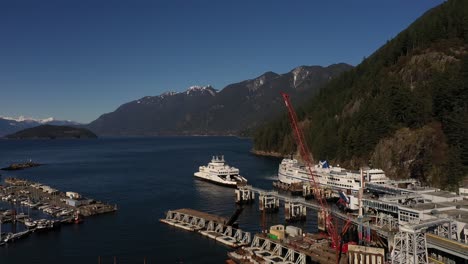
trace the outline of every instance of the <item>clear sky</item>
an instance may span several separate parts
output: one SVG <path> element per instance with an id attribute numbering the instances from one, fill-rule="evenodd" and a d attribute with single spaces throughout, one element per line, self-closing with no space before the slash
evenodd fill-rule
<path id="1" fill-rule="evenodd" d="M 30 0 L 1 0 L 0 5 L 0 116 L 17 116 L 22 115 L 40 118 L 52 116 L 59 119 L 69 119 L 82 122 L 90 122 L 104 113 L 113 111 L 121 104 L 149 95 L 157 95 L 166 91 L 182 91 L 193 85 L 212 85 L 219 90 L 228 84 L 256 77 L 267 71 L 284 73 L 300 65 L 326 65 L 343 62 L 355 65 L 405 28 L 426 11 L 443 0 L 366 0 L 348 1 L 338 0 L 268 1 L 238 0 L 230 1 L 214 0 L 210 1 L 170 0 L 165 1 L 115 0 Z"/>

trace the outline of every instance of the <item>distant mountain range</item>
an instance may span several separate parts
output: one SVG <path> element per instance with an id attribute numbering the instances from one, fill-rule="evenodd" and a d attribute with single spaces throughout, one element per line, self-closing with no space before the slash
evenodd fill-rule
<path id="1" fill-rule="evenodd" d="M 345 71 L 350 70 L 353 66 L 341 63 L 331 65 L 327 67 L 315 66 L 300 66 L 285 74 L 279 74 L 272 72 L 267 72 L 256 78 L 229 85 L 219 91 L 211 86 L 193 86 L 183 92 L 169 92 L 156 96 L 148 96 L 122 105 L 113 112 L 105 114 L 89 124 L 85 127 L 100 135 L 217 135 L 242 134 L 255 128 L 284 112 L 283 102 L 280 95 L 280 91 L 287 92 L 296 101 L 302 101 L 312 96 L 319 91 L 322 86 Z"/>
<path id="2" fill-rule="evenodd" d="M 44 119 L 38 119 L 30 118 L 22 116 L 16 118 L 14 117 L 10 117 L 0 116 L 0 137 L 3 136 L 14 133 L 21 130 L 47 124 L 50 125 L 69 125 L 74 126 L 81 125 L 80 123 L 68 120 L 56 120 L 52 117 Z"/>

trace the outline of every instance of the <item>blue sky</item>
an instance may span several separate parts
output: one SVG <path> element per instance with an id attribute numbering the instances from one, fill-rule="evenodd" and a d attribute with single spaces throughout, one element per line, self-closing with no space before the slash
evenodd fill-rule
<path id="1" fill-rule="evenodd" d="M 90 122 L 104 113 L 111 112 L 123 103 L 149 95 L 157 95 L 166 91 L 182 91 L 192 85 L 212 85 L 219 90 L 228 84 L 256 77 L 267 71 L 284 73 L 300 65 L 326 65 L 343 62 L 355 65 L 405 28 L 426 11 L 442 2 L 438 0 L 411 1 L 405 0 L 383 1 L 368 0 L 348 1 L 337 0 L 319 1 L 256 1 L 242 0 L 230 1 L 212 0 L 189 1 L 173 0 L 164 1 L 96 0 L 74 0 L 40 1 L 6 0 L 0 2 L 0 116 L 17 116 L 22 115 L 40 118 L 52 116 L 59 119 L 69 119 L 82 122 Z"/>

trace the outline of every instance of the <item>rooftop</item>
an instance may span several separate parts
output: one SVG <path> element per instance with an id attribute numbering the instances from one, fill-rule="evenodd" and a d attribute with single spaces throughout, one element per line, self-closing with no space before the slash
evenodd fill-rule
<path id="1" fill-rule="evenodd" d="M 422 211 L 434 209 L 440 209 L 446 207 L 450 207 L 450 205 L 448 206 L 441 205 L 437 203 L 421 203 L 413 205 L 403 207 L 406 208 L 418 211 Z"/>
<path id="2" fill-rule="evenodd" d="M 448 198 L 454 198 L 459 197 L 459 195 L 446 191 L 435 191 L 433 192 L 428 192 L 423 194 L 425 195 L 429 195 L 441 197 Z"/>
<path id="3" fill-rule="evenodd" d="M 461 208 L 463 210 L 468 210 L 468 200 L 460 200 L 458 201 L 452 202 L 450 202 L 438 203 L 445 206 L 455 206 Z"/>
<path id="4" fill-rule="evenodd" d="M 438 216 L 443 218 L 445 214 L 448 217 L 460 222 L 468 223 L 468 211 L 461 210 L 459 209 L 452 209 L 440 212 L 439 212 Z"/>

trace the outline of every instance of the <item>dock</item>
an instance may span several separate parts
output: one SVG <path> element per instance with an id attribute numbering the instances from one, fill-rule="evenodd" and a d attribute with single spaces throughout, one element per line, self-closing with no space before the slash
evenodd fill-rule
<path id="1" fill-rule="evenodd" d="M 17 178 L 7 178 L 5 180 L 6 186 L 0 186 L 0 198 L 3 202 L 30 208 L 27 210 L 38 210 L 47 215 L 47 219 L 33 219 L 28 215 L 23 213 L 17 214 L 16 210 L 7 210 L 0 213 L 0 229 L 2 224 L 11 222 L 24 224 L 27 230 L 22 232 L 5 234 L 0 239 L 0 246 L 26 236 L 31 233 L 36 231 L 51 230 L 63 224 L 81 223 L 84 217 L 114 212 L 117 210 L 116 205 L 111 205 L 82 196 L 78 193 L 69 191 L 65 192 L 60 191 L 50 186 L 39 183 Z"/>
<path id="2" fill-rule="evenodd" d="M 356 212 L 347 212 L 333 207 L 328 210 L 334 218 L 352 222 L 362 235 L 359 242 L 380 247 L 393 249 L 394 263 L 405 263 L 404 259 L 424 258 L 437 259 L 444 262 L 468 260 L 468 208 L 468 200 L 461 196 L 429 187 L 408 189 L 396 187 L 392 185 L 382 185 L 378 188 L 372 184 L 369 189 L 373 191 L 380 191 L 387 194 L 376 199 L 369 195 L 362 199 L 363 208 L 367 212 L 360 218 Z M 236 202 L 246 203 L 245 199 L 259 197 L 259 210 L 270 213 L 277 212 L 280 204 L 285 206 L 285 220 L 295 216 L 294 211 L 302 212 L 306 208 L 319 211 L 320 207 L 315 200 L 307 200 L 303 198 L 289 196 L 275 191 L 261 189 L 251 186 L 245 186 L 236 190 Z M 318 229 L 324 231 L 325 226 L 320 220 L 319 214 Z M 407 251 L 404 247 L 410 247 L 412 251 Z M 400 248 L 393 247 L 398 244 Z"/>
<path id="3" fill-rule="evenodd" d="M 7 178 L 5 180 L 6 186 L 0 187 L 0 197 L 3 201 L 15 203 L 28 202 L 26 205 L 42 210 L 46 213 L 54 215 L 56 211 L 60 211 L 67 210 L 71 212 L 70 215 L 74 213 L 78 213 L 83 216 L 89 216 L 107 213 L 116 211 L 117 209 L 116 205 L 107 204 L 90 198 L 84 197 L 75 192 L 62 192 L 50 186 L 17 178 Z M 42 208 L 38 205 L 46 206 L 46 208 Z"/>
<path id="4" fill-rule="evenodd" d="M 361 259 L 372 259 L 378 263 L 390 260 L 393 264 L 414 263 L 465 263 L 468 258 L 468 209 L 468 200 L 464 197 L 451 193 L 428 187 L 401 188 L 395 185 L 370 186 L 370 192 L 360 199 L 359 212 L 340 209 L 336 206 L 329 207 L 327 211 L 334 219 L 352 223 L 359 235 L 352 242 L 343 244 L 343 254 L 340 263 L 357 263 Z M 225 225 L 227 219 L 190 209 L 179 209 L 166 212 L 166 217 L 161 222 L 202 235 L 238 249 L 227 254 L 230 259 L 236 263 L 327 263 L 335 261 L 336 251 L 327 235 L 319 239 L 316 234 L 302 234 L 298 227 L 277 225 L 271 227 L 269 232 L 265 230 L 251 238 L 250 233 Z M 251 206 L 258 201 L 258 209 L 264 213 L 279 213 L 279 206 L 284 206 L 284 218 L 288 224 L 295 221 L 305 221 L 309 216 L 306 212 L 310 209 L 317 211 L 318 227 L 320 231 L 326 232 L 326 226 L 321 208 L 317 201 L 285 194 L 277 191 L 267 190 L 247 185 L 234 190 L 235 203 L 241 206 L 246 205 Z M 328 189 L 319 190 L 325 193 Z"/>
<path id="5" fill-rule="evenodd" d="M 303 193 L 303 184 L 301 183 L 297 183 L 289 184 L 278 181 L 274 181 L 273 183 L 273 187 L 275 187 L 275 188 L 289 192 L 293 195 L 302 195 Z"/>
<path id="6" fill-rule="evenodd" d="M 228 219 L 223 217 L 191 209 L 183 208 L 184 209 L 171 210 L 167 212 L 165 218 L 159 220 L 160 222 L 185 230 L 197 233 L 233 248 L 248 245 L 251 241 L 251 237 L 249 232 L 245 232 L 239 229 L 234 228 L 226 223 L 228 223 Z"/>
<path id="7" fill-rule="evenodd" d="M 190 215 L 201 218 L 205 219 L 207 221 L 213 221 L 217 223 L 226 224 L 228 220 L 227 218 L 212 214 L 187 208 L 183 208 L 181 209 L 173 210 L 173 212 L 176 212 L 182 214 Z"/>
<path id="8" fill-rule="evenodd" d="M 291 237 L 286 240 L 280 240 L 272 238 L 267 234 L 262 233 L 260 234 L 256 234 L 251 245 L 243 247 L 235 251 L 228 253 L 228 257 L 235 261 L 237 263 L 290 263 L 294 264 L 317 263 L 336 263 L 336 251 L 329 246 L 330 240 L 319 237 L 317 234 L 303 234 L 305 236 Z M 348 261 L 346 254 L 342 254 L 340 264 L 346 264 Z"/>

